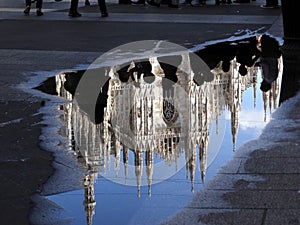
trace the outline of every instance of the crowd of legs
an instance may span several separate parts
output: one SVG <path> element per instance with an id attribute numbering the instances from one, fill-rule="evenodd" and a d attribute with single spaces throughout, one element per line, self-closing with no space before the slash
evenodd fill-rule
<path id="1" fill-rule="evenodd" d="M 131 3 L 133 5 L 147 5 L 155 7 L 159 7 L 163 4 L 167 4 L 171 8 L 179 8 L 179 0 L 132 0 Z M 25 0 L 26 6 L 24 10 L 24 14 L 28 16 L 30 13 L 32 3 L 36 3 L 36 16 L 43 16 L 42 8 L 43 0 Z M 82 15 L 78 11 L 78 6 L 79 0 L 71 0 L 70 8 L 68 15 L 71 17 L 81 17 Z M 215 0 L 215 5 L 228 4 L 236 3 L 240 4 L 245 3 L 249 3 L 257 0 Z M 101 17 L 108 17 L 108 13 L 106 4 L 106 0 L 98 0 L 98 4 L 100 12 Z M 185 0 L 183 5 L 196 6 L 206 5 L 206 0 Z M 278 8 L 278 0 L 266 0 L 264 5 L 259 6 L 262 8 Z M 87 6 L 91 5 L 89 0 L 85 0 L 85 5 Z M 63 0 L 53 0 L 59 2 Z"/>

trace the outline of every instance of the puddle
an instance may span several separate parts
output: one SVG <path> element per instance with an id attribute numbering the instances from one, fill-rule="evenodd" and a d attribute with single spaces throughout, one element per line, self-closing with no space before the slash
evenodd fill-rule
<path id="1" fill-rule="evenodd" d="M 282 67 L 281 60 L 279 75 L 268 92 L 261 92 L 260 87 L 262 80 L 261 66 L 257 65 L 256 38 L 252 37 L 243 40 L 219 43 L 209 46 L 197 52 L 207 65 L 211 79 L 198 82 L 185 71 L 193 71 L 193 59 L 188 55 L 179 53 L 180 62 L 175 66 L 162 63 L 160 56 L 131 60 L 122 64 L 90 69 L 90 73 L 108 75 L 104 85 L 99 87 L 97 100 L 91 109 L 87 101 L 82 100 L 83 93 L 77 90 L 87 71 L 64 72 L 49 78 L 36 88 L 42 92 L 68 100 L 56 109 L 61 126 L 59 136 L 65 137 L 66 151 L 71 152 L 78 159 L 78 163 L 86 169 L 86 173 L 82 178 L 82 189 L 50 195 L 45 197 L 64 208 L 56 222 L 63 222 L 65 217 L 73 220 L 70 224 L 157 224 L 179 211 L 193 198 L 195 192 L 201 189 L 232 156 L 242 144 L 258 137 L 268 121 L 272 112 L 277 108 L 280 86 Z M 168 55 L 174 64 L 178 57 Z M 244 75 L 241 64 L 247 65 Z"/>

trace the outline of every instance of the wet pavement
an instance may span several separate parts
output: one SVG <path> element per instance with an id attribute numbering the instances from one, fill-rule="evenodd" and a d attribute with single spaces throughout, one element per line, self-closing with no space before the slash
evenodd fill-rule
<path id="1" fill-rule="evenodd" d="M 198 13 L 204 8 L 183 10 L 171 16 L 180 18 L 181 14 L 186 14 L 180 22 L 167 20 L 165 13 L 168 9 L 151 9 L 151 18 L 146 16 L 137 23 L 133 23 L 136 19 L 135 14 L 140 17 L 139 11 L 128 6 L 111 5 L 111 17 L 104 19 L 98 18 L 98 14 L 93 6 L 90 10 L 82 9 L 84 16 L 78 20 L 70 19 L 66 16 L 67 2 L 57 3 L 46 1 L 44 7 L 46 12 L 44 18 L 38 18 L 33 15 L 27 18 L 22 15 L 23 4 L 20 0 L 15 8 L 10 2 L 1 2 L 1 29 L 6 31 L 0 39 L 1 69 L 1 99 L 3 112 L 9 112 L 9 108 L 20 107 L 24 101 L 37 110 L 40 106 L 40 101 L 49 98 L 45 96 L 36 97 L 34 93 L 24 93 L 13 86 L 30 79 L 36 84 L 43 81 L 45 77 L 51 77 L 62 71 L 71 70 L 83 64 L 89 64 L 102 53 L 121 44 L 136 40 L 151 39 L 166 39 L 185 46 L 194 47 L 198 44 L 215 40 L 221 40 L 229 37 L 246 35 L 267 31 L 280 39 L 282 35 L 282 28 L 280 12 L 271 11 L 269 16 L 258 7 L 262 1 L 258 1 L 245 5 L 233 6 L 246 13 L 237 16 L 237 9 L 233 11 L 227 10 L 227 6 L 221 6 L 218 12 L 206 10 L 205 20 Z M 299 111 L 299 98 L 295 98 L 289 102 L 285 103 L 277 112 L 260 139 L 250 142 L 241 148 L 231 162 L 223 168 L 211 182 L 197 196 L 187 208 L 182 213 L 175 216 L 168 224 L 221 224 L 250 224 L 299 224 L 299 147 L 299 118 L 295 112 Z M 25 216 L 29 207 L 28 195 L 17 188 L 21 183 L 21 179 L 14 180 L 13 171 L 1 162 L 6 169 L 7 174 L 0 173 L 7 180 L 8 187 L 1 185 L 1 190 L 9 193 L 10 185 L 15 187 L 14 192 L 6 197 L 2 197 L 1 204 L 10 205 L 5 211 L 1 211 L 1 219 L 10 224 L 25 224 L 26 216 L 11 219 L 12 214 L 19 213 Z M 34 131 L 36 135 L 31 138 L 24 154 L 16 164 L 22 164 L 29 155 L 31 142 L 35 147 L 38 138 L 37 134 L 42 126 L 38 124 L 40 117 L 26 125 L 22 122 L 22 118 L 32 118 L 36 113 L 30 111 L 5 113 L 2 119 L 3 127 L 10 129 L 4 137 L 13 137 L 20 132 L 16 128 L 25 126 L 23 139 Z M 23 145 L 13 139 L 4 146 L 20 149 Z M 3 156 L 3 160 L 19 159 L 18 151 Z M 30 172 L 24 169 L 22 178 L 29 176 Z M 15 210 L 21 198 L 24 206 L 18 206 L 19 211 Z M 34 186 L 29 189 L 30 196 L 34 193 Z M 35 153 L 35 158 L 48 158 Z M 28 163 L 28 168 L 32 169 L 31 165 L 39 166 L 35 163 Z M 33 179 L 40 174 L 32 174 Z M 236 24 L 242 18 L 244 22 Z M 16 143 L 16 147 L 12 147 L 11 143 Z M 43 165 L 39 165 L 41 169 L 45 169 Z"/>

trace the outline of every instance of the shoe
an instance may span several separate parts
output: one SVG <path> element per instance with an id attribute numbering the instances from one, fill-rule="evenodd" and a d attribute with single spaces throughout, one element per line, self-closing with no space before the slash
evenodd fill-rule
<path id="1" fill-rule="evenodd" d="M 101 12 L 101 17 L 108 17 L 108 13 L 106 12 Z"/>
<path id="2" fill-rule="evenodd" d="M 170 4 L 172 3 L 168 4 L 168 7 L 171 8 L 179 8 L 179 6 L 174 4 Z"/>
<path id="3" fill-rule="evenodd" d="M 145 5 L 145 0 L 140 0 L 136 1 L 131 1 L 131 4 L 134 5 Z"/>
<path id="4" fill-rule="evenodd" d="M 268 5 L 262 5 L 259 7 L 266 9 L 271 9 L 278 8 L 278 5 L 274 6 Z"/>
<path id="5" fill-rule="evenodd" d="M 155 2 L 152 0 L 148 0 L 146 1 L 148 5 L 155 7 L 160 7 L 160 4 Z"/>
<path id="6" fill-rule="evenodd" d="M 43 11 L 42 13 L 41 9 L 37 9 L 36 12 L 37 17 L 38 16 L 42 16 L 43 15 Z"/>
<path id="7" fill-rule="evenodd" d="M 82 16 L 79 12 L 75 11 L 69 11 L 69 12 L 68 16 L 71 17 L 75 17 L 73 18 L 77 17 L 81 17 Z"/>
<path id="8" fill-rule="evenodd" d="M 63 1 L 61 0 L 54 0 L 57 2 Z"/>
<path id="9" fill-rule="evenodd" d="M 30 11 L 30 6 L 26 6 L 25 10 L 24 8 L 24 13 L 25 15 L 29 15 Z"/>
<path id="10" fill-rule="evenodd" d="M 85 6 L 90 6 L 90 4 L 89 0 L 86 0 L 85 2 Z"/>

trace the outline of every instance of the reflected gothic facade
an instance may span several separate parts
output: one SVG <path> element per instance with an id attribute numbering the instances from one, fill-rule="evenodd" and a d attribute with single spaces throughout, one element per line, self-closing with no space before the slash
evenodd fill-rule
<path id="1" fill-rule="evenodd" d="M 123 176 L 126 181 L 130 169 L 134 169 L 138 194 L 140 197 L 140 187 L 145 184 L 142 181 L 143 172 L 146 177 L 148 188 L 148 195 L 151 196 L 151 188 L 155 166 L 155 158 L 169 164 L 177 164 L 179 157 L 184 157 L 187 175 L 191 182 L 191 190 L 194 191 L 195 173 L 198 159 L 202 182 L 204 182 L 207 164 L 207 153 L 210 142 L 210 127 L 214 122 L 217 134 L 220 115 L 226 110 L 230 111 L 232 142 L 235 150 L 236 141 L 239 123 L 239 113 L 241 109 L 242 93 L 247 89 L 252 87 L 255 107 L 256 97 L 257 75 L 259 68 L 255 67 L 248 68 L 248 74 L 244 76 L 239 75 L 238 69 L 239 63 L 232 59 L 229 72 L 225 73 L 218 67 L 212 70 L 214 77 L 213 81 L 198 85 L 193 80 L 191 74 L 187 74 L 178 69 L 177 73 L 178 81 L 172 84 L 171 90 L 164 90 L 162 86 L 162 75 L 157 75 L 152 83 L 147 83 L 142 78 L 138 81 L 121 82 L 114 67 L 109 68 L 110 77 L 107 103 L 102 124 L 95 124 L 91 122 L 88 115 L 80 109 L 75 100 L 63 106 L 69 141 L 73 148 L 83 157 L 88 169 L 89 173 L 84 179 L 85 198 L 84 205 L 86 211 L 88 224 L 92 224 L 92 219 L 95 208 L 94 184 L 98 173 L 105 174 L 112 164 L 117 177 L 122 166 Z M 279 95 L 279 79 L 273 83 L 271 91 L 261 93 L 264 101 L 265 119 L 268 110 L 276 109 Z M 72 101 L 72 95 L 64 89 L 65 75 L 60 73 L 56 78 L 56 89 L 60 96 Z M 130 158 L 133 154 L 132 165 Z M 188 61 L 187 57 L 181 58 Z M 185 61 L 183 65 L 189 65 Z"/>

